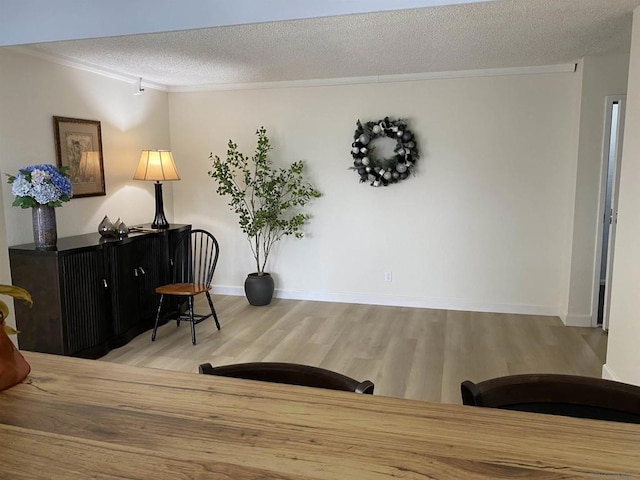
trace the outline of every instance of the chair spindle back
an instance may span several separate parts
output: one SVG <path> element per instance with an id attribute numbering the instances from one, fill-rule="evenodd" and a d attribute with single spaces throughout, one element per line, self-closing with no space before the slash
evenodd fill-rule
<path id="1" fill-rule="evenodd" d="M 209 232 L 199 229 L 195 229 L 181 237 L 176 245 L 173 260 L 173 283 L 192 283 L 210 287 L 217 262 L 219 253 L 219 246 L 217 240 Z"/>

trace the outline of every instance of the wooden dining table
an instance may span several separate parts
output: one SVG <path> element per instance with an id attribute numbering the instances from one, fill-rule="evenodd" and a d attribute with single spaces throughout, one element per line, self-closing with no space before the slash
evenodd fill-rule
<path id="1" fill-rule="evenodd" d="M 33 370 L 26 381 L 0 393 L 0 479 L 141 479 L 161 480 L 192 479 L 356 479 L 498 479 L 509 478 L 558 479 L 619 479 L 640 478 L 640 425 L 588 420 L 385 397 L 120 365 L 99 361 L 23 352 Z"/>

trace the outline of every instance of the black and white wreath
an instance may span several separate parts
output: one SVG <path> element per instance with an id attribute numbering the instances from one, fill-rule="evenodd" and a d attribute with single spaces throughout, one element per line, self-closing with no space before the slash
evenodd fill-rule
<path id="1" fill-rule="evenodd" d="M 375 187 L 388 185 L 405 179 L 414 172 L 414 166 L 419 157 L 417 143 L 413 134 L 408 128 L 405 120 L 399 119 L 394 121 L 387 117 L 377 121 L 370 121 L 363 124 L 358 119 L 351 151 L 353 162 L 352 170 L 356 170 L 360 178 L 360 182 L 368 182 Z M 382 156 L 377 153 L 375 143 L 382 138 L 390 139 L 396 142 L 392 155 Z"/>

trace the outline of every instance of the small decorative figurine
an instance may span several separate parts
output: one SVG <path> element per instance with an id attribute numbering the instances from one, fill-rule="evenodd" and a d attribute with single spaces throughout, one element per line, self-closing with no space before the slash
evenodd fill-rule
<path id="1" fill-rule="evenodd" d="M 102 237 L 111 237 L 115 236 L 117 231 L 116 228 L 109 218 L 105 214 L 105 216 L 98 226 L 98 231 Z"/>
<path id="2" fill-rule="evenodd" d="M 117 233 L 118 236 L 122 237 L 127 236 L 129 232 L 129 228 L 127 226 L 124 222 L 120 221 L 117 225 L 116 227 Z"/>

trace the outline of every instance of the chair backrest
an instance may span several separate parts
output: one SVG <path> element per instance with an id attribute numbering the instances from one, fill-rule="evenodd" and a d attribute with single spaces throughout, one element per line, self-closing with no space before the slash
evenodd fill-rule
<path id="1" fill-rule="evenodd" d="M 208 363 L 199 366 L 199 373 L 214 375 L 285 384 L 306 386 L 368 394 L 373 394 L 374 384 L 368 380 L 361 382 L 341 374 L 317 367 L 291 363 L 267 362 L 256 362 L 213 367 Z"/>
<path id="2" fill-rule="evenodd" d="M 633 423 L 640 423 L 640 387 L 618 382 L 595 378 L 579 376 L 554 374 L 524 374 L 496 378 L 477 383 L 466 381 L 461 384 L 462 401 L 464 405 L 506 409 L 567 416 Z"/>
<path id="3" fill-rule="evenodd" d="M 195 229 L 182 235 L 179 239 L 174 250 L 172 259 L 173 271 L 173 278 L 172 283 L 194 283 L 210 287 L 217 262 L 219 254 L 219 246 L 217 241 L 211 233 L 201 229 Z"/>

